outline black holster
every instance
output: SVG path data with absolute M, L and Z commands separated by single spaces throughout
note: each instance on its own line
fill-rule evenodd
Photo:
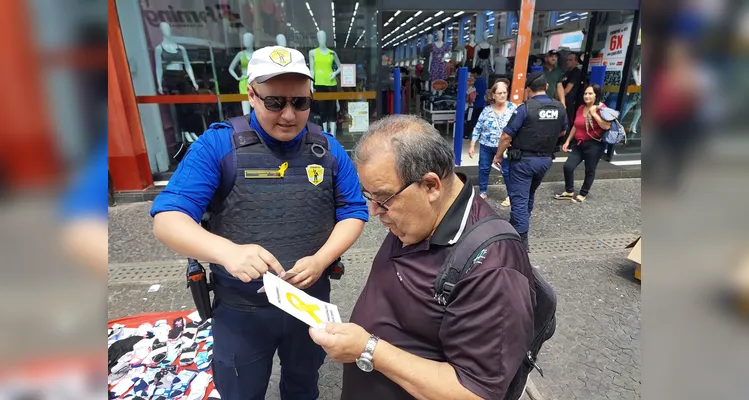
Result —
M 211 285 L 208 281 L 206 271 L 202 265 L 196 259 L 188 259 L 187 272 L 186 271 L 187 286 L 190 290 L 197 310 L 202 321 L 204 321 L 212 317 L 212 310 L 210 297 Z
M 342 262 L 340 257 L 328 268 L 328 271 L 330 279 L 340 280 L 343 275 L 344 275 L 345 271 L 345 266 Z

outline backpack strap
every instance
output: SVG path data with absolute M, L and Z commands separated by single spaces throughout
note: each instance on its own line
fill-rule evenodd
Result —
M 449 303 L 452 292 L 457 283 L 470 272 L 474 259 L 491 243 L 504 240 L 521 240 L 519 236 L 509 224 L 496 215 L 492 215 L 478 221 L 464 232 L 453 246 L 441 267 L 434 284 L 435 298 L 439 304 L 445 306 Z

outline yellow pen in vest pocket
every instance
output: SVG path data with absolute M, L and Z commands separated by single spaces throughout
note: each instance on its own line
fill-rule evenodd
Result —
M 288 162 L 284 162 L 277 170 L 263 169 L 245 169 L 244 174 L 245 179 L 279 179 L 284 178 L 285 172 L 288 168 Z

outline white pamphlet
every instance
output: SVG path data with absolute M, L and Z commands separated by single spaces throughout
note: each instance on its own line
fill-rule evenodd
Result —
M 319 328 L 323 327 L 326 322 L 341 322 L 341 320 L 337 306 L 320 300 L 311 296 L 280 278 L 275 275 L 266 272 L 263 276 L 263 282 L 266 294 L 270 303 L 274 305 L 312 327 Z

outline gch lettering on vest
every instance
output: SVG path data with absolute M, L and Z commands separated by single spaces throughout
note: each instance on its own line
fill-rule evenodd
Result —
M 559 111 L 557 110 L 540 110 L 539 113 L 539 118 L 542 120 L 555 120 L 559 118 Z

